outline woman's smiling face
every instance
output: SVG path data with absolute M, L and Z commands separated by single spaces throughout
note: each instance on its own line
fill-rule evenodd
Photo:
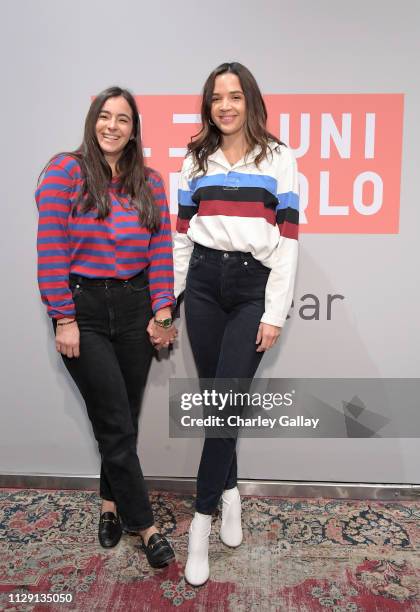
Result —
M 133 120 L 131 107 L 125 98 L 121 96 L 109 98 L 102 107 L 97 120 L 95 130 L 98 143 L 107 161 L 117 162 L 123 151 L 133 134 Z
M 238 76 L 230 72 L 226 72 L 216 77 L 213 90 L 211 110 L 211 118 L 213 122 L 223 135 L 232 135 L 242 131 L 246 121 L 246 102 L 242 87 Z

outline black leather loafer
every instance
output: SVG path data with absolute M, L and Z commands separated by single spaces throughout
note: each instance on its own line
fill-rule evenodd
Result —
M 175 558 L 175 554 L 167 539 L 159 533 L 155 533 L 149 537 L 147 546 L 143 543 L 142 547 L 149 563 L 154 568 L 160 568 L 166 566 Z
M 110 548 L 116 546 L 120 540 L 122 534 L 122 530 L 119 518 L 112 512 L 104 512 L 100 517 L 98 533 L 99 542 L 103 548 Z

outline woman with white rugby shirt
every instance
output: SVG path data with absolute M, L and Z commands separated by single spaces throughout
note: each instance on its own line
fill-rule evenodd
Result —
M 199 377 L 207 379 L 253 378 L 264 353 L 276 343 L 291 305 L 297 259 L 298 215 L 298 182 L 296 162 L 289 148 L 266 130 L 267 112 L 261 93 L 253 76 L 245 66 L 235 62 L 222 64 L 211 73 L 204 86 L 201 110 L 203 128 L 190 142 L 180 175 L 177 229 L 174 240 L 175 296 L 185 291 L 185 309 L 187 329 Z M 242 542 L 241 505 L 237 482 L 236 437 L 205 438 L 197 481 L 196 511 L 190 528 L 188 554 L 184 577 L 191 585 L 202 585 L 209 578 L 208 545 L 212 516 L 222 496 L 222 520 L 220 537 L 227 546 L 236 547 Z

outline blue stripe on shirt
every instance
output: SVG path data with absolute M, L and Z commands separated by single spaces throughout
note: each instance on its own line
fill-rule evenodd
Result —
M 198 177 L 193 179 L 188 183 L 193 192 L 202 187 L 215 186 L 239 187 L 258 188 L 263 188 L 274 195 L 276 195 L 277 189 L 277 180 L 273 177 L 267 175 L 251 174 L 236 172 L 231 171 L 226 174 L 218 174 Z
M 196 205 L 192 200 L 192 192 L 179 189 L 178 190 L 178 202 L 180 205 L 187 206 L 196 206 Z
M 283 209 L 290 208 L 294 209 L 298 211 L 299 209 L 299 196 L 295 193 L 291 191 L 286 193 L 278 194 L 277 197 L 279 203 L 276 207 L 276 211 Z

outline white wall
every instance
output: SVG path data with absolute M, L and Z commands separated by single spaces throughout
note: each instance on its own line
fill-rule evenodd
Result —
M 1 110 L 3 231 L 1 243 L 3 267 L 1 333 L 1 388 L 0 473 L 98 474 L 98 455 L 80 397 L 55 352 L 51 326 L 41 305 L 36 282 L 35 232 L 37 215 L 33 195 L 37 175 L 53 152 L 75 148 L 81 139 L 83 121 L 93 94 L 116 82 L 138 94 L 198 94 L 209 71 L 223 61 L 236 59 L 251 68 L 265 93 L 405 93 L 400 229 L 399 235 L 303 235 L 296 295 L 340 293 L 346 298 L 334 307 L 332 320 L 304 321 L 294 311 L 280 344 L 264 359 L 258 374 L 268 377 L 419 377 L 418 351 L 420 332 L 417 317 L 420 290 L 414 264 L 418 250 L 420 139 L 419 121 L 420 87 L 416 61 L 420 53 L 418 30 L 420 4 L 415 0 L 398 5 L 388 0 L 375 0 L 338 3 L 327 0 L 261 1 L 199 2 L 78 0 L 65 4 L 49 0 L 5 0 L 1 3 L 3 22 L 0 53 L 2 79 Z M 420 450 L 416 439 L 346 440 L 247 440 L 240 442 L 240 477 L 248 478 L 419 483 Z M 154 362 L 141 418 L 139 449 L 146 476 L 195 476 L 201 441 L 168 439 L 168 377 L 196 376 L 182 321 L 178 346 L 170 360 Z

